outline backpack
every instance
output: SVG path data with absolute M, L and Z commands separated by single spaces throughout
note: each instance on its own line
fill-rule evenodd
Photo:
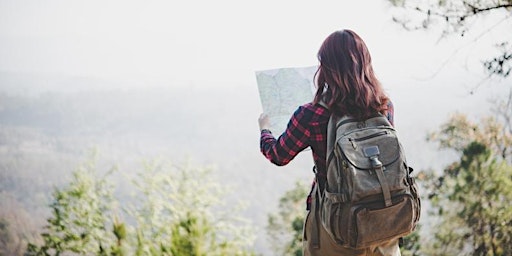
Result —
M 323 191 L 319 191 L 318 214 L 324 228 L 332 239 L 339 245 L 356 249 L 374 246 L 393 239 L 397 239 L 407 235 L 414 231 L 420 217 L 421 205 L 417 187 L 414 178 L 410 176 L 413 169 L 407 165 L 403 149 L 395 130 L 386 117 L 380 114 L 362 122 L 347 116 L 341 118 L 331 115 L 329 122 L 327 136 L 327 172 L 326 181 L 323 187 Z

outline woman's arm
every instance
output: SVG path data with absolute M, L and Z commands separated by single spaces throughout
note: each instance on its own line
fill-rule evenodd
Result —
M 261 133 L 260 138 L 260 150 L 265 157 L 273 163 L 279 166 L 286 165 L 300 152 L 309 146 L 308 144 L 310 132 L 307 126 L 307 121 L 304 117 L 304 109 L 301 105 L 294 113 L 291 118 L 285 131 L 277 140 L 268 129 L 268 117 L 265 115 L 261 115 L 259 121 Z

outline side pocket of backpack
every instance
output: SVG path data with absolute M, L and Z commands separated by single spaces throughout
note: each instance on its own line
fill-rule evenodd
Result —
M 337 202 L 336 198 L 338 194 L 325 192 L 326 194 L 323 198 L 321 203 L 320 212 L 320 216 L 321 224 L 330 236 L 336 243 L 340 244 L 344 243 L 345 239 L 342 235 L 341 224 L 340 219 L 341 221 L 341 203 Z
M 410 177 L 408 178 L 411 192 L 411 194 L 414 200 L 415 214 L 414 224 L 416 227 L 416 225 L 419 221 L 421 214 L 421 200 L 418 192 L 418 188 L 415 180 L 414 177 Z

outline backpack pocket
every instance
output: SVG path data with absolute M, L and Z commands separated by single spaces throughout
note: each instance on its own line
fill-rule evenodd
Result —
M 419 218 L 420 207 L 419 200 L 410 194 L 395 195 L 392 199 L 393 204 L 388 207 L 384 207 L 383 201 L 369 202 L 353 205 L 340 202 L 341 194 L 327 192 L 327 195 L 322 199 L 321 206 L 319 210 L 321 223 L 331 238 L 338 244 L 342 246 L 358 249 L 365 248 L 408 235 L 414 230 Z
M 405 194 L 394 198 L 391 206 L 382 208 L 372 207 L 372 204 L 365 204 L 364 206 L 358 205 L 352 207 L 350 217 L 348 231 L 350 235 L 348 241 L 351 247 L 358 248 L 363 248 L 376 245 L 380 243 L 408 235 L 415 227 L 417 216 L 412 215 L 416 215 L 417 209 L 416 201 L 411 195 Z
M 320 216 L 321 222 L 324 228 L 330 236 L 336 243 L 340 244 L 344 244 L 345 239 L 342 235 L 341 229 L 342 223 L 341 224 L 342 219 L 341 204 L 336 198 L 342 194 L 337 194 L 333 193 L 325 192 L 329 196 L 324 196 L 321 203 L 320 212 Z

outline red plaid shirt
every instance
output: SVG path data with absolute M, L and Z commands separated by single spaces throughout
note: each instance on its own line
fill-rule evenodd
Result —
M 261 131 L 260 144 L 260 149 L 264 156 L 273 163 L 280 166 L 288 164 L 296 155 L 308 147 L 311 147 L 315 165 L 319 173 L 326 173 L 327 130 L 327 126 L 330 116 L 330 112 L 318 104 L 308 103 L 299 107 L 293 114 L 288 124 L 286 131 L 277 139 L 267 130 Z M 394 110 L 391 101 L 388 105 L 387 118 L 393 125 L 393 118 Z

